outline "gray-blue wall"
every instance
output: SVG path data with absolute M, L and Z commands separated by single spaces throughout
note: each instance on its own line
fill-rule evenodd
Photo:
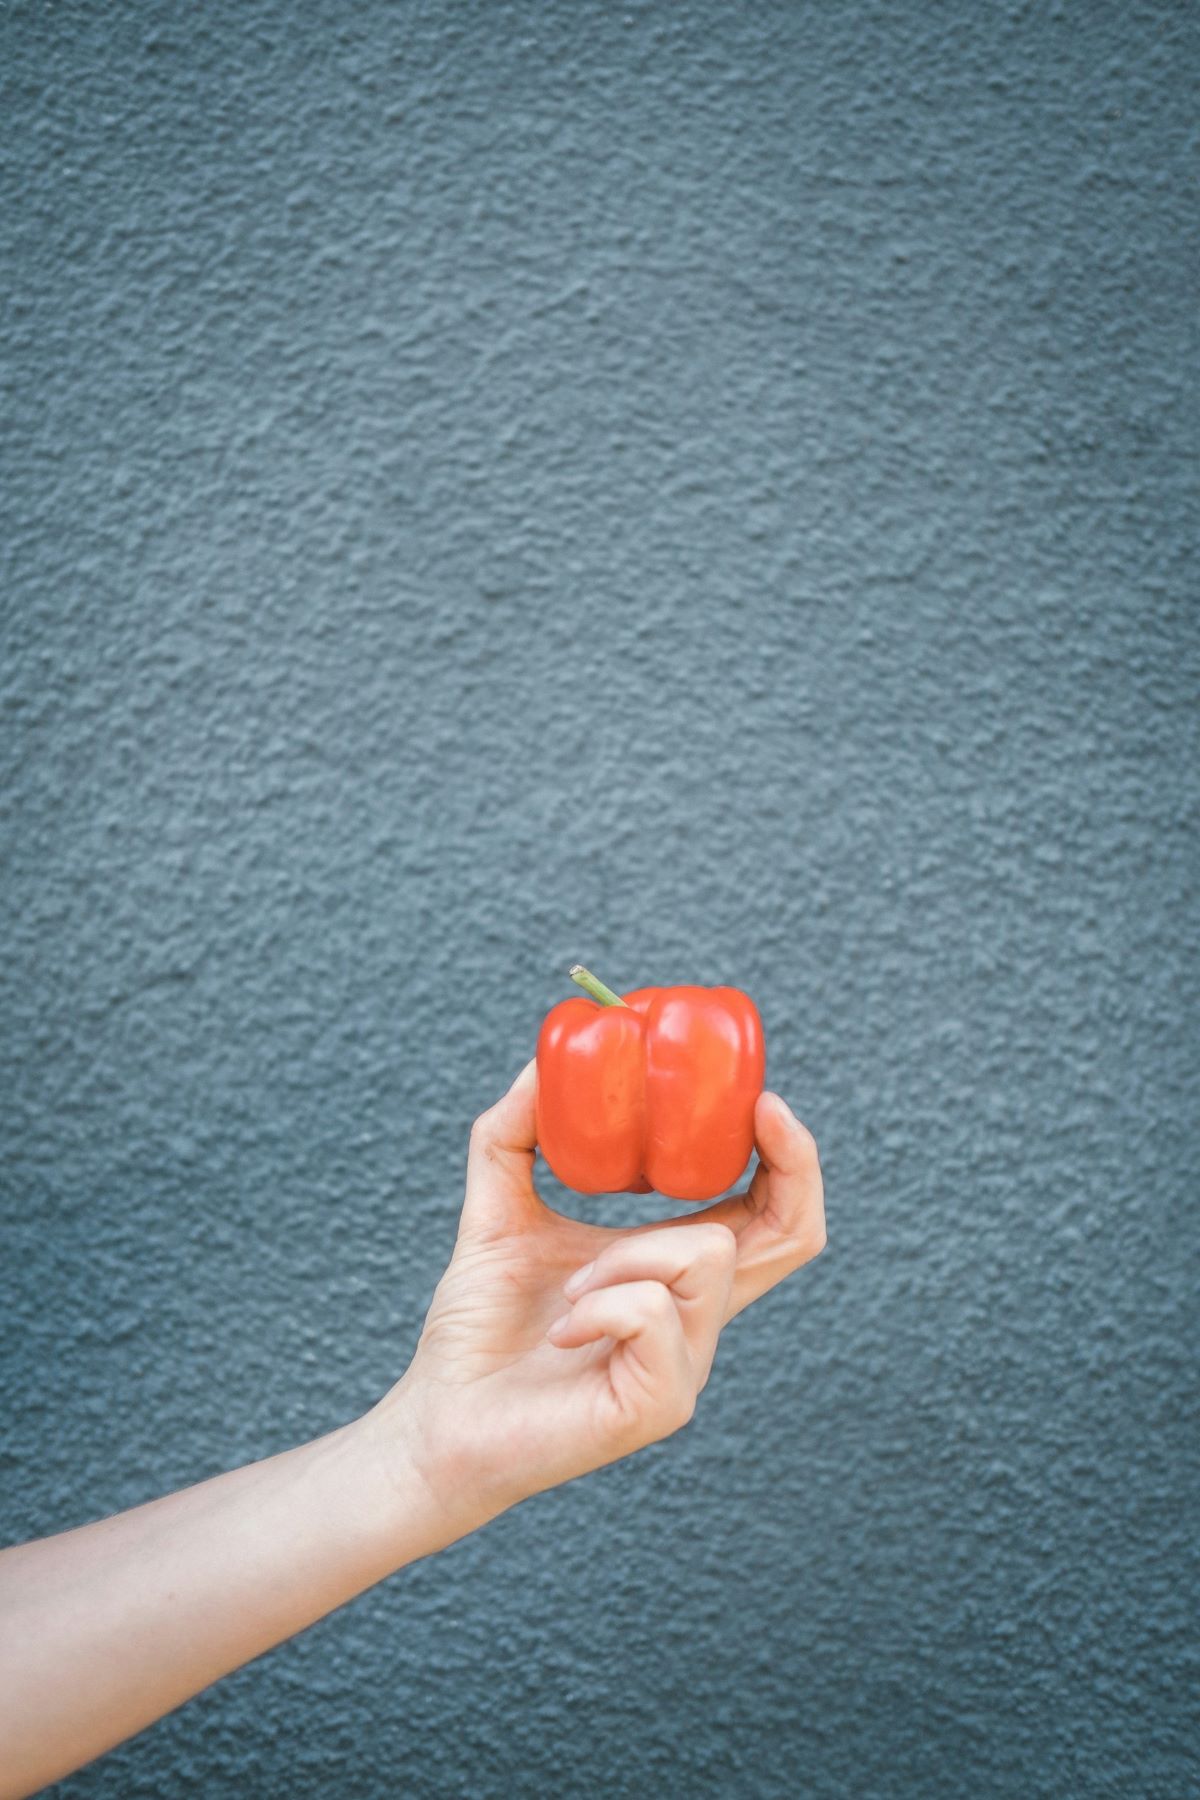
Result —
M 612 982 L 732 981 L 756 995 L 768 1025 L 769 1075 L 816 1131 L 827 1167 L 829 1252 L 731 1329 L 695 1422 L 677 1441 L 528 1506 L 347 1608 L 65 1785 L 74 1796 L 1062 1796 L 1194 1793 L 1197 1410 L 1185 1324 L 1196 1281 L 1196 463 L 1196 12 L 1180 4 L 367 4 L 289 4 L 11 4 L 2 10 L 3 677 L 3 1530 L 15 1538 L 67 1527 L 324 1431 L 365 1409 L 402 1370 L 453 1237 L 470 1119 L 516 1074 L 578 956 Z

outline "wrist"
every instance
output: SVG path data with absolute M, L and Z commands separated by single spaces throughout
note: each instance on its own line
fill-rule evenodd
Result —
M 355 1435 L 355 1453 L 361 1461 L 364 1479 L 373 1486 L 383 1527 L 394 1542 L 396 1567 L 442 1548 L 476 1530 L 504 1509 L 504 1504 L 484 1494 L 465 1468 L 458 1467 L 442 1446 L 442 1432 L 431 1429 L 418 1378 L 410 1371 L 389 1393 L 349 1428 Z

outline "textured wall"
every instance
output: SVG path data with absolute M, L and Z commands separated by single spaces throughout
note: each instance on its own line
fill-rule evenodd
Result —
M 771 1079 L 814 1127 L 827 1165 L 828 1255 L 732 1327 L 696 1420 L 676 1441 L 522 1509 L 365 1597 L 64 1785 L 71 1795 L 743 1796 L 1176 1795 L 1192 1792 L 1197 1412 L 1185 1325 L 1196 1282 L 1195 821 L 1196 256 L 1196 15 L 1181 5 L 631 4 L 26 4 L 3 8 L 2 906 L 3 1530 L 11 1538 L 63 1528 L 325 1431 L 367 1407 L 401 1371 L 453 1236 L 470 1119 L 508 1085 L 577 956 L 613 982 L 733 981 L 762 1003 Z

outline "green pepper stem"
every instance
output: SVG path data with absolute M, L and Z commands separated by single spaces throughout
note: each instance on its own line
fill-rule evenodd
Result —
M 583 988 L 592 997 L 603 1006 L 626 1006 L 625 1002 L 616 993 L 601 982 L 582 965 L 576 964 L 569 971 L 570 978 Z

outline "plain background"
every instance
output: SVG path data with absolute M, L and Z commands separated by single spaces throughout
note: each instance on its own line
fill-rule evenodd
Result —
M 361 3 L 7 5 L 3 11 L 2 961 L 3 1529 L 11 1539 L 67 1527 L 323 1432 L 364 1409 L 401 1373 L 454 1235 L 470 1120 L 516 1075 L 577 957 L 612 983 L 734 982 L 758 998 L 768 1028 L 769 1077 L 816 1131 L 826 1166 L 831 1247 L 823 1259 L 732 1327 L 694 1424 L 674 1442 L 535 1503 L 371 1594 L 64 1785 L 70 1795 L 742 1796 L 1181 1795 L 1195 1791 L 1197 1412 L 1188 1310 L 1196 1285 L 1196 296 L 1197 13 L 1184 5 Z M 614 1222 L 655 1202 L 573 1202 Z

